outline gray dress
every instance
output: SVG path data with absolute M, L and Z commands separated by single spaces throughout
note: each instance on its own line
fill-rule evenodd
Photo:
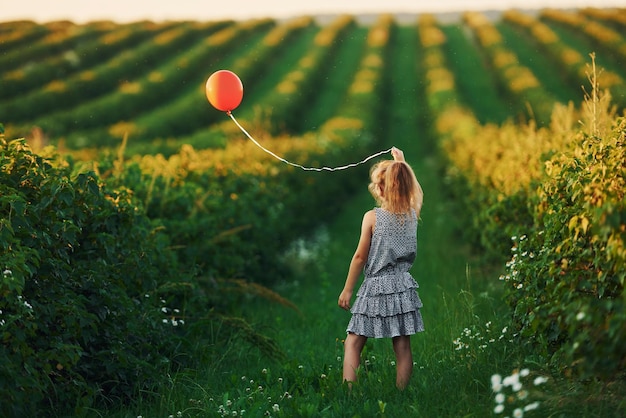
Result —
M 351 309 L 352 316 L 346 331 L 368 337 L 378 338 L 411 335 L 424 330 L 422 318 L 420 310 L 422 303 L 417 292 L 418 284 L 409 272 L 415 259 L 417 250 L 417 219 L 414 212 L 410 215 L 396 215 L 381 208 L 375 208 L 376 220 L 374 231 L 372 235 L 368 259 L 364 267 L 364 281 L 359 289 L 354 303 Z

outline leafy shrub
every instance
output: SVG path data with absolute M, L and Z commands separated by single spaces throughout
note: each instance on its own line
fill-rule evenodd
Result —
M 624 169 L 626 158 L 626 120 L 620 118 L 615 121 L 614 130 L 603 137 L 584 135 L 573 149 L 556 155 L 546 162 L 546 177 L 539 185 L 532 199 L 534 210 L 534 224 L 528 233 L 515 240 L 514 255 L 508 266 L 508 302 L 514 309 L 514 320 L 527 338 L 545 348 L 557 366 L 571 365 L 576 373 L 585 376 L 613 377 L 626 367 L 626 349 L 623 342 L 626 337 L 626 309 L 624 295 L 624 282 L 626 278 L 626 181 Z
M 172 327 L 162 323 L 161 301 L 157 294 L 158 286 L 171 278 L 176 264 L 165 237 L 153 230 L 147 217 L 138 212 L 129 191 L 122 189 L 112 192 L 103 187 L 94 173 L 82 173 L 71 179 L 72 165 L 35 155 L 22 140 L 7 142 L 0 136 L 0 325 L 0 367 L 2 400 L 0 410 L 3 416 L 34 416 L 43 411 L 59 408 L 73 408 L 77 411 L 91 404 L 101 395 L 111 399 L 126 398 L 137 388 L 150 384 L 159 378 L 173 348 Z
M 616 118 L 610 95 L 599 91 L 593 54 L 589 76 L 593 91 L 586 96 L 580 111 L 575 111 L 572 106 L 555 108 L 550 126 L 538 129 L 532 124 L 520 127 L 507 124 L 497 127 L 488 125 L 471 134 L 455 130 L 441 146 L 450 163 L 449 178 L 471 208 L 472 230 L 480 247 L 490 258 L 507 252 L 501 248 L 510 236 L 514 237 L 513 255 L 502 278 L 507 284 L 507 301 L 513 311 L 512 319 L 524 342 L 550 359 L 555 368 L 580 377 L 612 378 L 624 371 L 626 354 L 622 342 L 626 332 L 624 300 L 626 222 L 624 192 L 626 188 L 624 139 L 626 123 L 623 118 Z

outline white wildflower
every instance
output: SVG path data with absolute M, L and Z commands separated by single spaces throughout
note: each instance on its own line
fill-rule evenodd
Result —
M 502 388 L 502 379 L 501 375 L 497 374 L 495 374 L 491 376 L 492 390 L 495 392 L 499 392 Z
M 534 402 L 530 404 L 529 404 L 524 407 L 524 411 L 529 411 L 537 409 L 539 406 L 539 402 Z

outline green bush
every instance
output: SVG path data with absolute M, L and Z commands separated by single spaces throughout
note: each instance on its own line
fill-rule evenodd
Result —
M 113 192 L 106 190 L 93 173 L 82 173 L 71 179 L 72 165 L 33 154 L 23 140 L 7 141 L 0 135 L 0 317 L 0 367 L 1 415 L 6 416 L 38 416 L 45 411 L 73 409 L 77 412 L 104 397 L 112 400 L 128 398 L 136 388 L 145 387 L 160 378 L 174 348 L 171 322 L 164 323 L 163 302 L 157 294 L 160 284 L 171 279 L 176 262 L 164 236 L 154 231 L 148 219 L 138 211 L 129 191 L 123 189 Z
M 624 287 L 626 276 L 626 181 L 624 167 L 626 159 L 626 119 L 615 120 L 614 130 L 603 137 L 585 135 L 572 150 L 556 154 L 546 162 L 546 175 L 531 198 L 531 204 L 534 209 L 534 225 L 527 233 L 514 238 L 513 259 L 507 264 L 508 270 L 504 279 L 508 284 L 507 302 L 514 308 L 514 320 L 524 337 L 551 357 L 553 364 L 560 368 L 566 367 L 579 376 L 613 378 L 625 369 L 626 363 L 626 348 L 623 343 L 626 336 L 626 311 Z

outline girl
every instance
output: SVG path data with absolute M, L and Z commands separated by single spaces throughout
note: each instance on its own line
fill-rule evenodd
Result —
M 424 330 L 420 309 L 422 304 L 417 292 L 418 285 L 409 272 L 416 257 L 417 243 L 417 224 L 423 200 L 423 192 L 412 169 L 404 160 L 403 152 L 393 146 L 391 153 L 394 160 L 382 161 L 373 166 L 370 172 L 371 182 L 368 187 L 379 206 L 364 214 L 359 242 L 352 258 L 344 288 L 339 297 L 338 304 L 341 308 L 352 311 L 352 317 L 348 325 L 344 349 L 343 377 L 346 382 L 355 382 L 361 353 L 368 337 L 379 338 L 392 338 L 397 367 L 396 386 L 402 390 L 407 386 L 413 369 L 410 335 Z M 365 277 L 351 309 L 353 290 L 362 270 Z

